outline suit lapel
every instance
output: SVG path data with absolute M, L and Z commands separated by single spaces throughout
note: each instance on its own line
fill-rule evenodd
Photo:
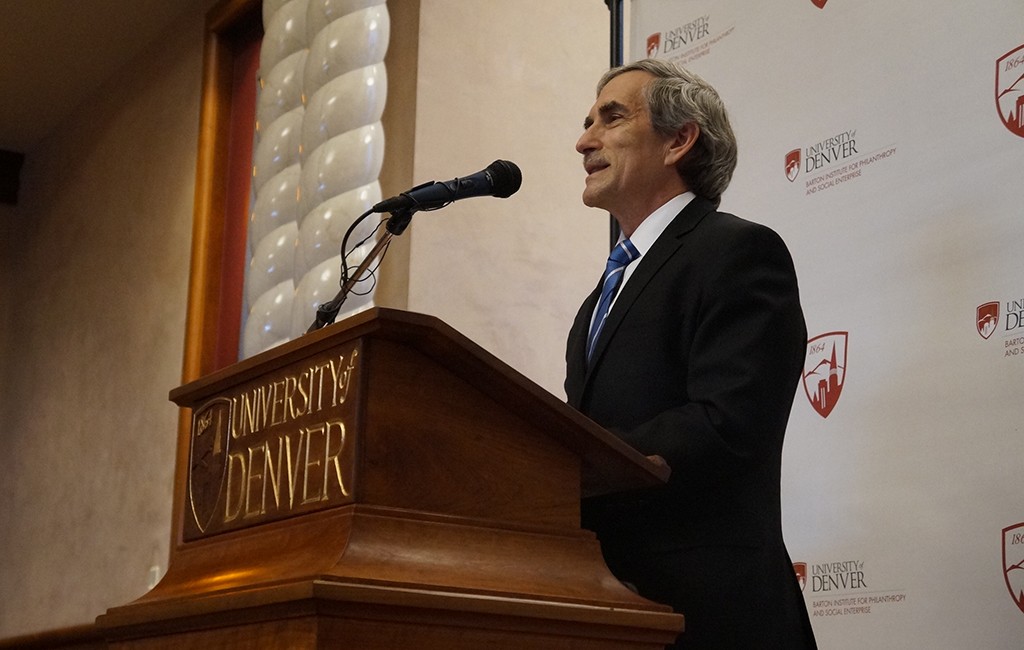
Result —
M 706 200 L 695 197 L 672 221 L 650 249 L 644 254 L 621 292 L 616 298 L 597 341 L 589 365 L 585 360 L 585 351 L 583 354 L 586 373 L 585 384 L 588 383 L 610 341 L 613 340 L 619 327 L 637 299 L 654 279 L 661 268 L 682 246 L 686 234 L 690 232 L 709 214 L 714 211 L 714 206 Z M 593 294 L 587 301 L 592 303 L 596 298 Z M 586 314 L 592 313 L 593 306 Z

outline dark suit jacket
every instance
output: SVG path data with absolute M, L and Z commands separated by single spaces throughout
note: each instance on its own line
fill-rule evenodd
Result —
M 775 231 L 716 210 L 711 203 L 698 197 L 688 204 L 641 259 L 610 311 L 588 367 L 585 355 L 586 337 L 599 288 L 583 303 L 568 337 L 566 390 L 569 403 L 647 455 L 662 455 L 673 471 L 666 487 L 587 500 L 583 504 L 583 525 L 597 533 L 609 567 L 621 580 L 634 584 L 645 597 L 671 605 L 687 617 L 680 648 L 784 648 L 788 650 L 815 647 L 806 610 L 781 533 L 780 478 L 783 437 L 806 351 L 806 334 L 793 264 L 787 248 Z

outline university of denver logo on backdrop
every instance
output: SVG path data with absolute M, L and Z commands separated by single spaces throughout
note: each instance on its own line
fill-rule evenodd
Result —
M 807 564 L 804 562 L 794 562 L 793 565 L 794 571 L 798 581 L 801 591 L 804 591 L 806 586 L 807 568 Z
M 651 58 L 659 57 L 681 65 L 686 65 L 711 53 L 712 47 L 734 31 L 735 25 L 724 24 L 720 21 L 713 21 L 713 14 L 708 13 L 686 18 L 672 26 L 667 26 L 659 31 L 650 33 L 646 40 L 646 57 Z M 713 23 L 716 30 L 712 31 Z
M 1024 137 L 1024 44 L 1002 56 L 996 63 L 996 80 L 995 93 L 997 106 L 1000 117 L 1007 128 L 1017 136 Z
M 988 339 L 995 331 L 997 327 L 999 319 L 999 302 L 995 301 L 982 304 L 977 307 L 976 318 L 977 331 L 984 339 Z
M 1002 534 L 1002 547 L 1004 580 L 1012 598 L 1020 610 L 1024 613 L 1024 523 L 1019 523 L 1003 529 Z
M 647 45 L 646 50 L 648 58 L 654 58 L 659 53 L 661 38 L 661 33 L 653 33 L 647 39 Z
M 848 332 L 838 331 L 820 335 L 808 341 L 804 369 L 802 379 L 806 394 L 812 406 L 823 418 L 827 418 L 837 403 L 845 383 L 845 373 L 847 365 L 847 350 Z
M 811 0 L 814 5 L 819 8 L 824 8 L 825 4 L 826 4 L 827 0 Z
M 801 160 L 801 150 L 798 148 L 787 153 L 785 157 L 785 172 L 787 179 L 791 182 L 795 181 L 800 172 Z

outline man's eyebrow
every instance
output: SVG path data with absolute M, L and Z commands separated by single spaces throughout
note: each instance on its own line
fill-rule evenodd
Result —
M 611 100 L 599 106 L 598 112 L 602 117 L 606 117 L 609 114 L 615 112 L 624 112 L 628 111 L 627 107 L 621 103 L 615 100 Z M 583 121 L 584 129 L 588 128 L 593 124 L 594 120 L 589 116 Z
M 613 112 L 626 111 L 628 107 L 615 100 L 610 100 L 599 107 L 598 112 L 603 116 Z

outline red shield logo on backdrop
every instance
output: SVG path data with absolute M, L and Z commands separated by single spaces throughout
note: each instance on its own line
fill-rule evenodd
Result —
M 1024 613 L 1024 523 L 1019 523 L 1003 529 L 1002 550 L 1004 579 L 1011 596 L 1020 610 Z
M 838 401 L 845 383 L 845 375 L 847 364 L 847 352 L 848 332 L 837 331 L 820 335 L 808 341 L 803 377 L 805 392 L 813 408 L 824 418 L 828 417 Z
M 791 182 L 795 181 L 799 173 L 801 164 L 801 149 L 794 149 L 786 154 L 785 159 L 785 171 L 787 179 Z
M 803 591 L 806 585 L 807 567 L 806 563 L 800 562 L 794 562 L 793 566 L 801 591 Z
M 653 58 L 658 54 L 660 47 L 660 41 L 661 33 L 654 33 L 647 38 L 647 48 L 646 50 L 648 58 Z
M 988 339 L 995 332 L 999 318 L 999 302 L 988 302 L 977 307 L 976 318 L 977 331 L 984 339 Z
M 824 8 L 825 4 L 826 4 L 827 0 L 811 0 L 813 4 L 819 8 Z
M 996 102 L 1000 117 L 1007 128 L 1017 136 L 1024 137 L 1024 44 L 1007 53 L 996 62 L 996 84 L 995 88 Z

